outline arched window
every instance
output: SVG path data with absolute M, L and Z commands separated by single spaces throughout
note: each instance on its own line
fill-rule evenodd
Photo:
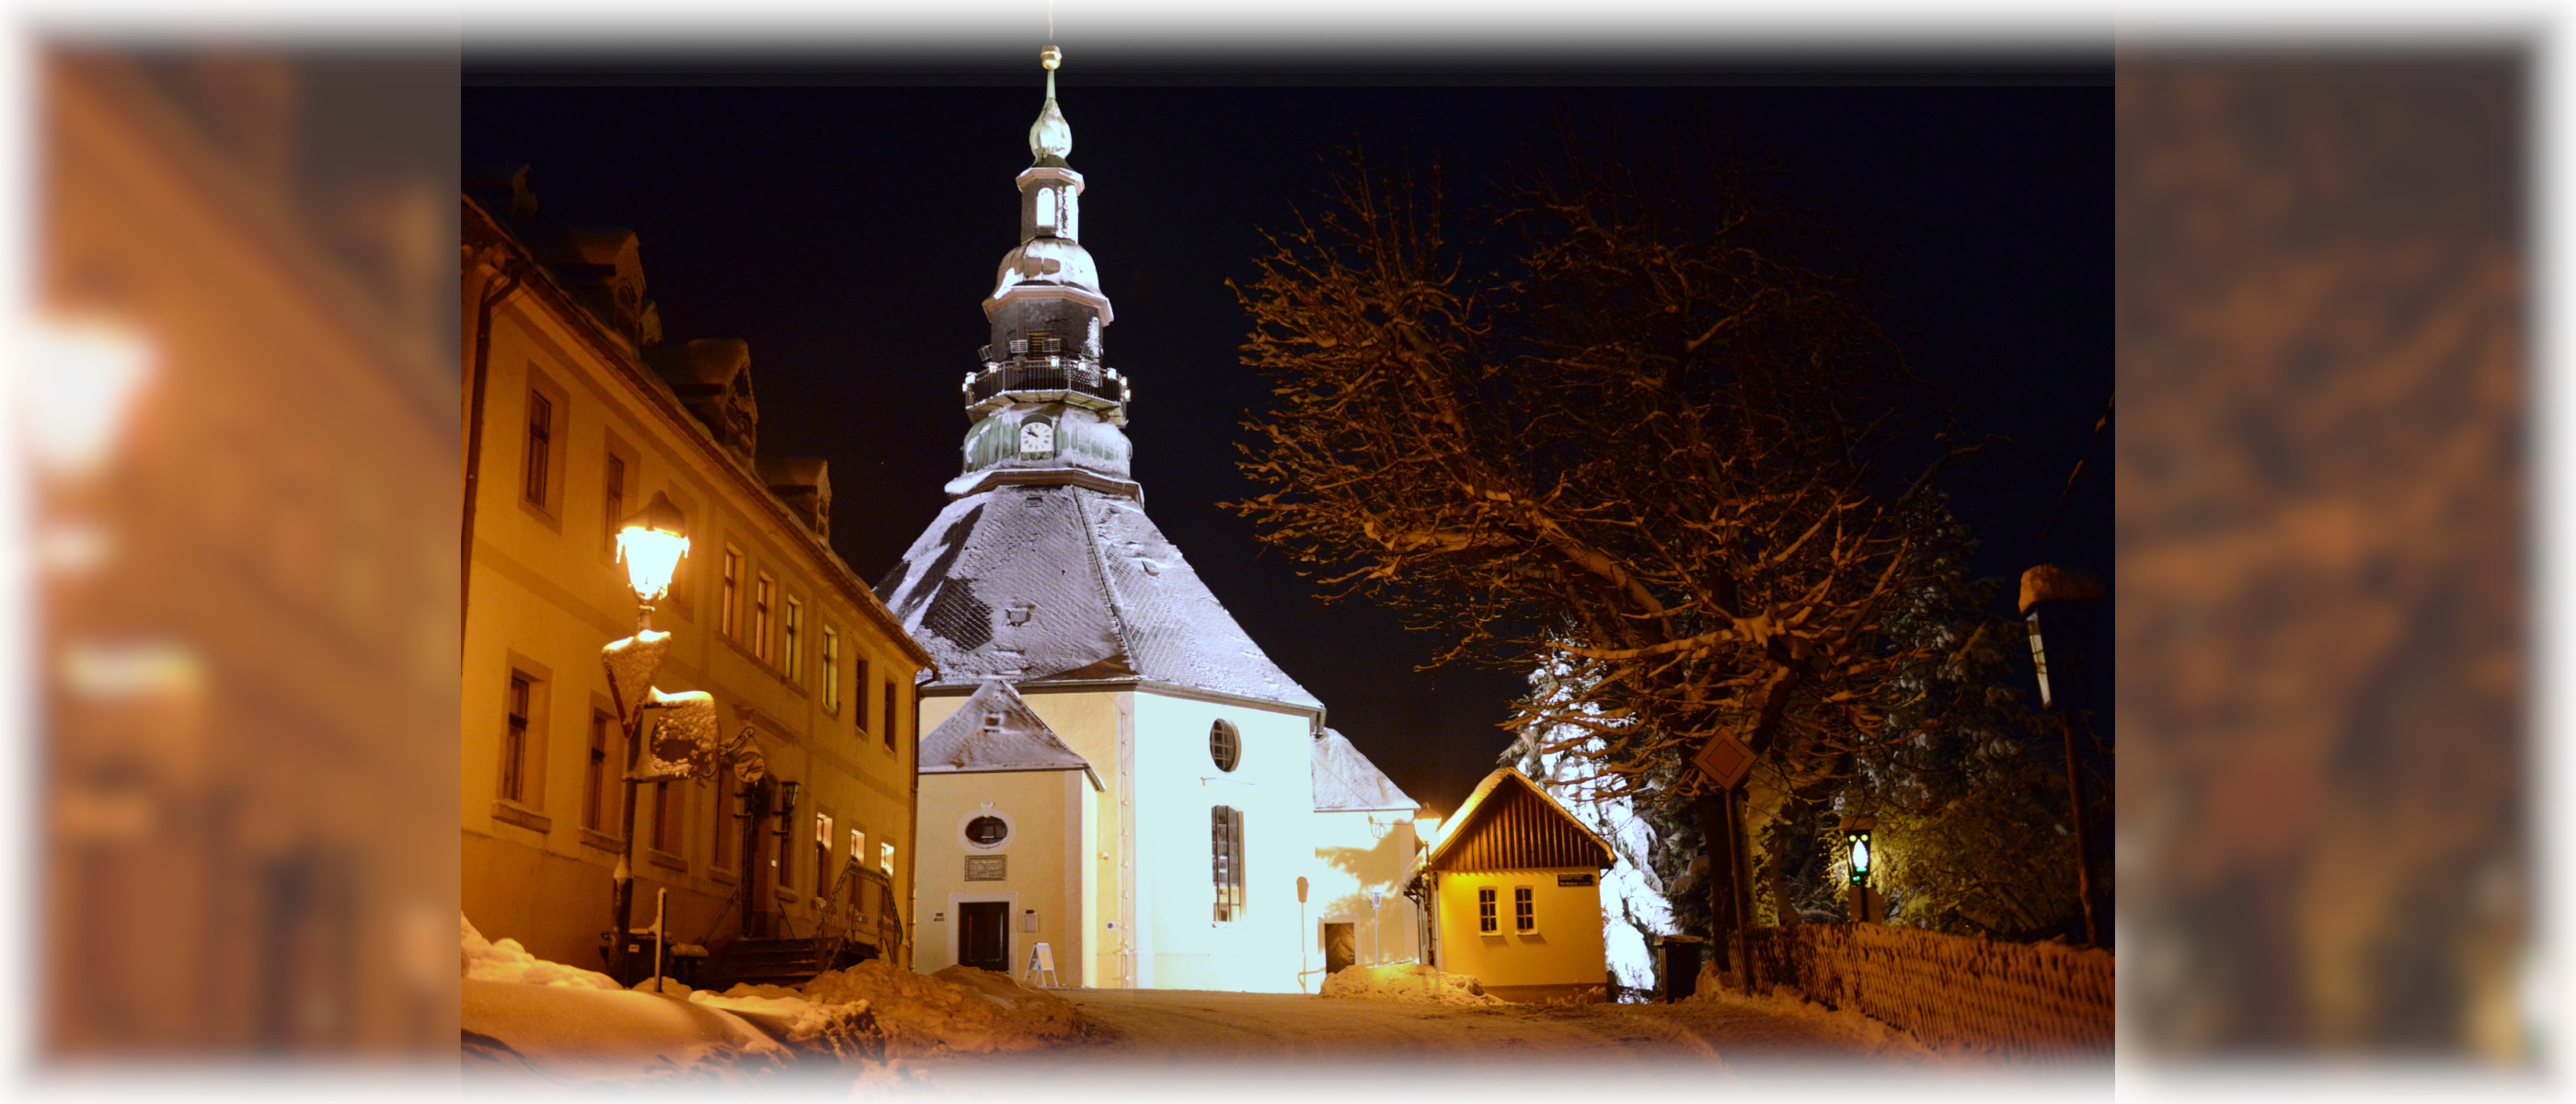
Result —
M 1209 747 L 1212 760 L 1221 771 L 1230 772 L 1235 770 L 1239 762 L 1241 748 L 1238 730 L 1229 721 L 1217 720 L 1212 726 L 1209 738 Z
M 1057 230 L 1058 220 L 1058 191 L 1054 188 L 1040 188 L 1035 196 L 1035 225 L 1039 230 L 1051 232 Z

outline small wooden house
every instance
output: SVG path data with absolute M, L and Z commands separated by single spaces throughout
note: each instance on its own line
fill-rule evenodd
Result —
M 1416 877 L 1414 892 L 1431 903 L 1432 962 L 1446 972 L 1476 976 L 1490 993 L 1513 1001 L 1602 997 L 1607 970 L 1599 873 L 1614 864 L 1611 848 L 1523 774 L 1506 766 L 1486 777 L 1444 825 Z

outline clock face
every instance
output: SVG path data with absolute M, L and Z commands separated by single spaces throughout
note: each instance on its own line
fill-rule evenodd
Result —
M 1024 455 L 1044 455 L 1052 453 L 1054 446 L 1054 432 L 1051 424 L 1040 421 L 1032 421 L 1021 425 L 1020 452 Z

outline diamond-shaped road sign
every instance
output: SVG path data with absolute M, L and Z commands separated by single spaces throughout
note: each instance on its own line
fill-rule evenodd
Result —
M 1743 781 L 1755 759 L 1755 752 L 1742 740 L 1730 734 L 1719 734 L 1693 756 L 1693 764 L 1705 775 L 1723 788 L 1733 789 Z

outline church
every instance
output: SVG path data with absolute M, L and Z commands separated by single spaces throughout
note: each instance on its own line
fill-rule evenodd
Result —
M 1055 97 L 1056 50 L 1046 50 L 1047 96 L 1028 137 L 1034 163 L 1018 175 L 1020 243 L 1003 257 L 984 307 L 991 340 L 959 386 L 970 423 L 950 501 L 876 590 L 937 667 L 920 689 L 914 968 L 926 972 L 961 962 L 1069 986 L 1313 992 L 1331 966 L 1415 957 L 1421 916 L 1399 890 L 1419 852 L 1415 804 L 1326 723 L 1325 706 L 1270 660 L 1150 519 L 1130 468 L 1133 383 L 1104 360 L 1103 336 L 1115 313 L 1080 234 L 1084 177 L 1068 164 L 1073 135 Z

